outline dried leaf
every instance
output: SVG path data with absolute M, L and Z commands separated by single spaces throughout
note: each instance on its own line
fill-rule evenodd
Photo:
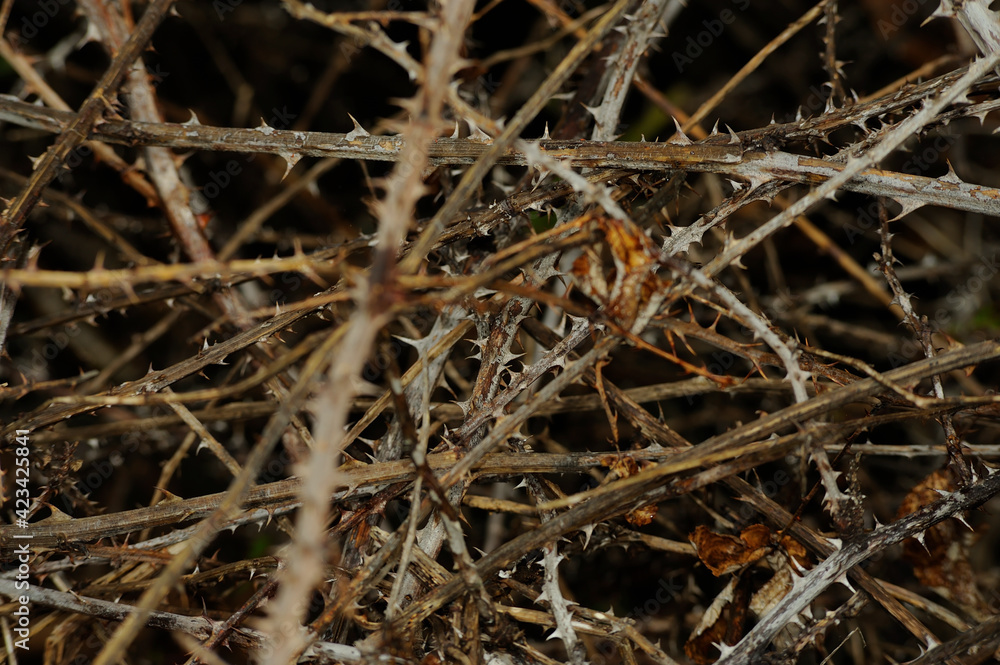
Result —
M 653 520 L 658 510 L 657 504 L 650 504 L 629 512 L 625 516 L 628 522 L 634 526 L 640 527 L 650 524 Z
M 913 566 L 915 576 L 922 583 L 958 605 L 980 620 L 990 615 L 989 608 L 976 583 L 976 578 L 969 557 L 969 546 L 979 537 L 956 519 L 952 518 L 941 522 L 926 530 L 920 538 L 907 539 L 903 544 L 903 558 Z M 957 487 L 955 476 L 949 469 L 941 469 L 929 475 L 906 495 L 897 513 L 897 519 L 904 517 L 929 504 L 940 499 L 940 492 L 954 491 Z
M 716 533 L 700 524 L 688 538 L 696 548 L 698 557 L 714 575 L 719 576 L 733 572 L 761 559 L 770 549 L 771 533 L 767 526 L 758 524 L 749 526 L 742 532 L 740 537 Z

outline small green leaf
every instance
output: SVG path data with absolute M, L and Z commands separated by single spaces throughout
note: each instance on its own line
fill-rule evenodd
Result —
M 534 211 L 529 212 L 529 218 L 533 229 L 537 234 L 551 229 L 555 226 L 556 220 L 555 216 L 540 212 Z

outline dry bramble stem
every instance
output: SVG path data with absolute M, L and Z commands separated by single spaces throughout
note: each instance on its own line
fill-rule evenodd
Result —
M 541 153 L 577 167 L 624 168 L 639 170 L 684 170 L 732 176 L 757 185 L 771 180 L 812 184 L 822 183 L 843 169 L 843 162 L 801 156 L 762 147 L 754 138 L 718 132 L 696 144 L 682 134 L 665 142 L 537 141 Z M 402 136 L 371 136 L 366 133 L 330 134 L 286 131 L 263 127 L 255 129 L 215 128 L 202 125 L 150 124 L 123 121 L 102 123 L 92 138 L 134 145 L 166 145 L 180 148 L 340 158 L 381 161 L 398 160 L 406 144 Z M 994 216 L 1000 213 L 1000 190 L 961 181 L 955 175 L 942 179 L 870 168 L 863 171 L 843 185 L 849 191 L 909 201 L 909 205 L 934 204 Z M 491 143 L 478 140 L 438 138 L 429 148 L 428 161 L 436 165 L 472 165 L 491 149 Z M 0 117 L 53 130 L 63 125 L 73 115 L 41 110 L 18 102 L 0 100 Z M 511 147 L 496 156 L 496 164 L 528 165 L 528 158 Z M 794 127 L 769 129 L 769 141 L 792 139 L 796 133 Z M 968 118 L 993 108 L 997 103 L 990 101 L 982 109 L 974 106 L 961 109 Z M 806 130 L 805 134 L 825 135 L 831 128 Z M 845 118 L 845 123 L 864 122 L 863 118 Z M 869 115 L 881 114 L 881 107 L 870 110 Z
M 142 19 L 125 44 L 118 52 L 114 61 L 97 84 L 78 113 L 70 114 L 71 118 L 55 143 L 34 168 L 30 182 L 5 211 L 0 229 L 0 255 L 5 255 L 12 240 L 41 196 L 43 189 L 57 176 L 57 171 L 71 152 L 85 140 L 95 124 L 100 120 L 109 96 L 113 96 L 127 75 L 134 61 L 148 45 L 154 31 L 167 14 L 174 0 L 155 0 L 147 9 Z
M 980 661 L 996 647 L 991 559 L 979 552 L 996 511 L 969 511 L 1000 493 L 995 468 L 999 353 L 996 111 L 1000 110 L 1000 17 L 987 0 L 891 3 L 632 0 L 363 2 L 343 13 L 301 3 L 191 2 L 162 22 L 169 0 L 148 3 L 140 20 L 128 3 L 80 0 L 80 17 L 2 2 L 0 53 L 13 67 L 0 94 L 0 195 L 10 200 L 0 231 L 0 449 L 4 470 L 0 624 L 31 635 L 5 644 L 7 661 L 42 647 L 45 661 L 129 662 L 153 652 L 172 662 L 568 664 L 717 662 Z M 94 45 L 78 48 L 82 20 Z

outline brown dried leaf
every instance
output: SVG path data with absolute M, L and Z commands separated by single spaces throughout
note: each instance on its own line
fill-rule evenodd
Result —
M 608 316 L 627 330 L 635 320 L 643 304 L 647 302 L 661 285 L 661 281 L 653 271 L 658 264 L 658 251 L 649 238 L 635 226 L 613 218 L 601 218 L 596 221 L 605 235 L 605 242 L 614 266 L 603 267 L 599 254 L 588 248 L 574 263 L 572 270 L 580 291 L 604 307 Z
M 571 270 L 579 290 L 589 298 L 600 304 L 606 303 L 609 294 L 609 288 L 601 268 L 600 257 L 591 248 L 585 248 L 583 253 L 574 261 Z
M 758 617 L 765 615 L 785 597 L 793 586 L 797 573 L 791 561 L 804 568 L 810 565 L 805 548 L 786 534 L 779 538 L 765 525 L 753 524 L 744 529 L 739 537 L 716 533 L 701 525 L 689 537 L 696 548 L 699 559 L 717 576 L 727 573 L 737 573 L 723 592 L 714 601 L 685 645 L 685 653 L 697 663 L 712 663 L 718 658 L 715 643 L 735 644 L 743 637 L 746 618 L 750 613 Z M 775 572 L 759 589 L 752 590 L 752 576 L 743 574 L 743 568 L 758 562 Z M 728 615 L 728 621 L 723 620 L 723 615 Z
M 793 558 L 800 568 L 804 569 L 808 569 L 812 567 L 812 562 L 806 549 L 802 544 L 790 536 L 786 534 L 780 538 L 780 543 L 790 558 Z
M 634 457 L 627 455 L 606 455 L 601 460 L 601 464 L 610 470 L 608 476 L 605 480 L 605 483 L 617 479 L 629 477 L 639 472 L 640 468 Z
M 969 556 L 969 547 L 976 536 L 956 519 L 952 518 L 941 522 L 925 531 L 922 539 L 910 538 L 903 542 L 903 558 L 913 566 L 916 578 L 923 584 L 932 588 L 944 597 L 961 606 L 980 621 L 991 614 L 977 584 Z M 941 469 L 929 475 L 905 497 L 897 513 L 897 520 L 939 499 L 939 492 L 950 492 L 957 488 L 956 479 L 949 469 Z
M 614 284 L 611 291 L 608 304 L 608 314 L 628 329 L 636 317 L 642 304 L 647 302 L 660 283 L 652 271 L 657 264 L 658 253 L 649 238 L 638 228 L 616 219 L 606 218 L 602 224 L 607 242 L 613 256 L 616 271 Z
M 750 611 L 757 617 L 764 616 L 784 598 L 794 585 L 794 574 L 786 559 L 778 555 L 768 556 L 768 563 L 774 571 L 774 575 L 755 592 L 749 604 Z
M 758 524 L 745 528 L 739 538 L 731 535 L 715 533 L 703 525 L 699 525 L 689 537 L 696 549 L 698 557 L 714 575 L 719 576 L 735 571 L 761 559 L 770 549 L 771 533 L 767 526 Z
M 615 480 L 631 477 L 652 464 L 647 461 L 641 463 L 630 455 L 605 455 L 601 460 L 601 464 L 610 470 L 602 484 L 606 484 Z M 625 517 L 628 522 L 635 526 L 645 526 L 652 522 L 658 510 L 658 506 L 654 504 L 649 504 L 627 513 Z
M 626 520 L 631 524 L 638 527 L 645 526 L 652 522 L 658 510 L 657 504 L 650 504 L 629 512 L 625 516 Z

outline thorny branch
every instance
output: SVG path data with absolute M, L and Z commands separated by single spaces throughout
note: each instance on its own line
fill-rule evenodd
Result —
M 166 20 L 170 0 L 150 2 L 137 24 L 125 4 L 80 0 L 87 31 L 108 57 L 100 71 L 75 48 L 82 32 L 51 42 L 26 36 L 43 28 L 9 2 L 0 7 L 0 53 L 17 79 L 0 98 L 3 191 L 0 327 L 4 452 L 29 449 L 30 480 L 5 475 L 0 543 L 11 567 L 0 574 L 0 622 L 7 636 L 26 593 L 45 662 L 121 662 L 154 648 L 161 629 L 181 633 L 187 662 L 214 662 L 226 646 L 242 662 L 467 662 L 471 663 L 728 662 L 834 660 L 872 644 L 896 662 L 950 662 L 995 652 L 995 607 L 984 594 L 996 571 L 969 553 L 991 516 L 969 512 L 997 495 L 997 258 L 1000 191 L 995 186 L 1000 19 L 987 0 L 946 1 L 900 24 L 855 3 L 828 0 L 765 10 L 740 1 L 697 7 L 673 0 L 618 0 L 609 4 L 448 0 L 404 10 L 378 3 L 339 13 L 288 0 L 279 21 L 264 8 L 228 2 Z M 983 56 L 929 54 L 894 82 L 874 62 L 892 58 L 885 33 L 919 54 L 925 29 L 964 30 Z M 304 98 L 304 117 L 244 128 L 271 86 Z M 209 55 L 194 68 L 169 46 L 179 26 L 195 27 Z M 952 517 L 976 530 L 934 550 Z M 27 590 L 12 550 L 30 541 Z M 236 28 L 254 33 L 260 48 L 234 48 Z M 204 75 L 205 61 L 231 86 L 221 92 Z M 882 41 L 858 32 L 866 15 Z M 788 91 L 807 108 L 787 113 Z M 43 156 L 28 167 L 21 146 Z M 179 79 L 199 95 L 178 94 Z

